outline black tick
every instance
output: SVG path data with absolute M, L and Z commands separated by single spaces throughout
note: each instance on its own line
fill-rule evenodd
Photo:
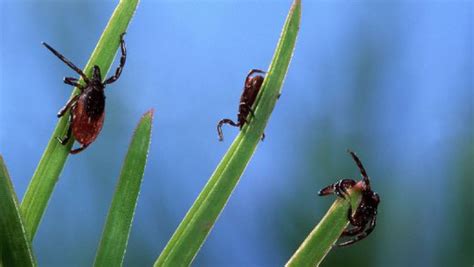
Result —
M 358 167 L 363 178 L 361 181 L 357 182 L 351 179 L 343 179 L 320 190 L 318 193 L 321 196 L 332 194 L 335 194 L 339 197 L 345 199 L 348 194 L 347 190 L 353 187 L 360 188 L 362 193 L 361 201 L 354 214 L 352 212 L 352 207 L 349 208 L 348 213 L 348 219 L 352 227 L 345 229 L 341 235 L 341 237 L 350 237 L 350 240 L 337 244 L 337 246 L 347 246 L 365 238 L 373 231 L 376 225 L 377 208 L 380 201 L 379 195 L 371 190 L 370 181 L 368 176 L 360 160 L 354 152 L 348 150 L 353 159 Z
M 253 75 L 259 73 L 265 73 L 264 71 L 257 69 L 252 69 L 248 74 L 245 80 L 244 87 L 240 100 L 239 108 L 239 112 L 237 116 L 238 122 L 236 123 L 229 119 L 223 119 L 218 122 L 217 128 L 219 139 L 219 141 L 223 141 L 222 124 L 228 124 L 232 126 L 242 128 L 247 122 L 247 118 L 249 113 L 254 117 L 254 113 L 252 109 L 252 105 L 253 105 L 265 78 L 261 75 Z M 263 140 L 265 135 L 263 133 L 262 140 Z
M 71 112 L 69 118 L 69 127 L 66 136 L 62 138 L 57 137 L 58 141 L 64 146 L 73 134 L 75 140 L 81 144 L 80 148 L 70 150 L 70 154 L 77 154 L 86 148 L 96 139 L 102 128 L 104 120 L 105 98 L 104 90 L 106 85 L 115 82 L 120 76 L 126 61 L 126 50 L 124 38 L 125 33 L 122 33 L 120 37 L 121 55 L 119 67 L 116 70 L 114 75 L 102 82 L 101 70 L 97 65 L 93 66 L 92 77 L 87 77 L 82 70 L 77 67 L 60 53 L 43 41 L 43 45 L 62 61 L 81 76 L 86 85 L 81 85 L 75 77 L 64 77 L 64 83 L 78 88 L 80 93 L 71 98 L 62 109 L 58 112 L 57 116 L 62 117 L 70 108 Z

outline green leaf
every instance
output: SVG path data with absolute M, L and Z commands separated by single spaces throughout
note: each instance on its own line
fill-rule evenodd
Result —
M 337 198 L 336 200 L 323 218 L 307 237 L 287 263 L 285 266 L 290 267 L 318 266 L 329 252 L 348 224 L 347 215 L 348 217 L 349 202 L 341 198 Z M 349 196 L 354 212 L 359 204 L 361 197 L 360 191 L 353 190 L 349 190 Z
M 70 150 L 74 142 L 73 138 L 69 141 L 67 145 L 61 145 L 55 138 L 59 136 L 64 136 L 67 131 L 69 111 L 59 120 L 28 187 L 21 204 L 21 210 L 23 217 L 25 226 L 31 240 L 33 239 L 52 193 L 55 185 L 63 168 Z M 117 51 L 119 45 L 120 35 L 125 32 L 137 6 L 139 0 L 122 0 L 116 8 L 96 46 L 84 70 L 87 76 L 91 75 L 92 67 L 95 65 L 99 66 L 104 76 L 108 71 Z M 79 90 L 76 88 L 71 95 L 79 94 Z
M 5 164 L 2 157 L 0 155 L 0 266 L 36 266 L 37 264 L 32 249 L 30 241 L 24 227 L 19 208 L 18 200 Z
M 245 125 L 227 152 L 204 188 L 180 224 L 169 242 L 156 261 L 155 266 L 189 266 L 201 247 L 218 217 L 222 211 L 243 172 L 251 158 L 259 142 L 272 111 L 280 94 L 281 89 L 293 52 L 299 28 L 301 13 L 301 0 L 295 0 L 291 8 L 282 31 L 272 62 L 257 99 L 254 108 L 255 117 L 250 119 L 249 123 Z
M 94 266 L 122 266 L 135 210 L 146 163 L 151 137 L 153 110 L 149 110 L 141 119 L 132 138 L 122 169 L 106 222 L 98 250 L 96 256 Z

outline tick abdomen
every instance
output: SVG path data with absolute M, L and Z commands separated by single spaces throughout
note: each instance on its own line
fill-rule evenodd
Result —
M 95 140 L 102 128 L 105 115 L 104 109 L 105 107 L 105 97 L 103 93 L 95 90 L 90 90 L 92 91 L 82 94 L 74 107 L 73 106 L 72 119 L 72 134 L 79 143 L 86 145 L 90 144 Z

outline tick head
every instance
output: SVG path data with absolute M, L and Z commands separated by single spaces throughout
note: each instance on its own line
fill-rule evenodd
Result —
M 96 65 L 94 65 L 93 68 L 93 75 L 92 80 L 101 82 L 102 81 L 100 68 Z

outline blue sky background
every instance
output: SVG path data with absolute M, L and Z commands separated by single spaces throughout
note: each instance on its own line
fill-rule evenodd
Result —
M 474 202 L 472 195 L 474 169 L 473 94 L 473 20 L 474 4 L 470 1 L 415 1 L 304 1 L 300 34 L 283 90 L 266 130 L 266 140 L 261 143 L 229 202 L 195 261 L 194 266 L 281 266 L 286 262 L 332 203 L 334 197 L 316 197 L 319 189 L 342 178 L 358 177 L 358 170 L 345 151 L 349 147 L 358 153 L 372 178 L 373 189 L 381 195 L 378 226 L 370 237 L 351 247 L 332 251 L 325 261 L 326 266 L 465 266 L 473 264 Z M 253 67 L 267 70 L 291 1 L 152 1 L 142 0 L 126 35 L 128 58 L 121 80 L 107 88 L 106 120 L 101 135 L 87 150 L 68 159 L 33 243 L 40 266 L 86 266 L 92 263 L 119 172 L 133 130 L 141 115 L 150 108 L 156 109 L 150 154 L 125 261 L 125 266 L 148 266 L 152 264 L 197 196 L 237 133 L 236 128 L 224 127 L 225 142 L 218 142 L 215 127 L 220 118 L 235 118 L 245 75 Z M 5 159 L 18 194 L 22 197 L 56 123 L 56 113 L 66 102 L 72 88 L 62 83 L 62 77 L 76 75 L 41 45 L 41 41 L 47 42 L 81 67 L 85 65 L 116 4 L 112 1 L 10 1 L 0 0 L 0 152 Z

